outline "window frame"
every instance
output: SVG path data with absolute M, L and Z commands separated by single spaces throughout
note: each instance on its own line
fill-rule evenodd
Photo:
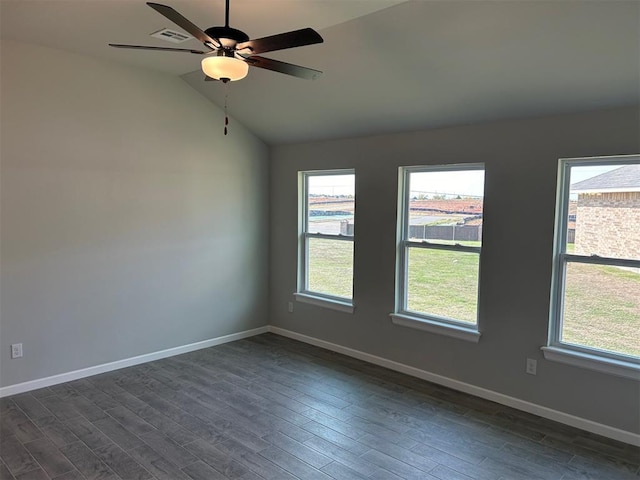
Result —
M 352 278 L 352 294 L 351 298 L 338 296 L 316 291 L 309 289 L 309 240 L 314 238 L 335 241 L 349 241 L 353 243 L 353 249 L 355 257 L 355 227 L 353 235 L 314 233 L 309 232 L 309 220 L 308 216 L 309 208 L 309 199 L 308 195 L 309 185 L 309 178 L 315 176 L 354 175 L 354 206 L 355 204 L 355 168 L 346 169 L 312 170 L 298 172 L 299 179 L 298 186 L 299 197 L 298 202 L 298 258 L 297 291 L 293 294 L 297 301 L 303 302 L 352 314 L 354 310 L 353 295 L 354 274 Z
M 567 253 L 567 240 L 569 213 L 571 170 L 574 167 L 586 166 L 635 164 L 640 162 L 640 155 L 624 155 L 622 156 L 565 158 L 559 160 L 556 202 L 552 277 L 548 334 L 547 345 L 542 348 L 545 358 L 550 360 L 624 377 L 640 379 L 640 357 L 595 348 L 584 345 L 562 342 L 562 338 L 567 265 L 571 263 L 629 267 L 640 268 L 640 260 L 578 255 L 573 253 Z
M 473 342 L 478 342 L 481 335 L 480 330 L 479 306 L 480 294 L 481 246 L 477 247 L 458 244 L 444 244 L 429 242 L 425 240 L 420 242 L 409 240 L 410 222 L 410 194 L 411 190 L 410 177 L 411 173 L 432 172 L 481 170 L 486 173 L 485 163 L 466 163 L 464 164 L 430 165 L 399 167 L 397 244 L 396 263 L 395 307 L 394 313 L 390 314 L 393 323 L 402 326 L 450 336 L 456 338 Z M 476 314 L 476 322 L 472 323 L 431 313 L 414 311 L 407 308 L 408 296 L 408 261 L 410 248 L 418 248 L 432 250 L 442 250 L 466 253 L 474 253 L 478 255 L 478 292 Z

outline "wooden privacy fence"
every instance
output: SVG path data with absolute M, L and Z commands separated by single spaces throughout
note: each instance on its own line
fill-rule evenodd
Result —
M 409 238 L 414 239 L 424 239 L 462 241 L 481 241 L 482 225 L 439 225 L 435 226 L 421 225 L 411 225 Z M 354 235 L 354 224 L 345 219 L 340 222 L 340 233 L 343 235 Z
M 416 239 L 453 240 L 451 241 L 481 241 L 482 225 L 437 225 L 433 226 L 425 225 L 410 225 L 409 238 Z

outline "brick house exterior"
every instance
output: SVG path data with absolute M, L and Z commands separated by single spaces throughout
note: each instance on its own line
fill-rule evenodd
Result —
M 628 165 L 577 183 L 571 186 L 571 193 L 578 193 L 575 230 L 575 253 L 582 255 L 595 255 L 611 257 L 635 259 L 640 258 L 640 165 Z

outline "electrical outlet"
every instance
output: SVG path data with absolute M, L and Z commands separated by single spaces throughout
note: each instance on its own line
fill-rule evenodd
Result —
M 527 358 L 526 365 L 526 373 L 532 375 L 536 375 L 537 373 L 537 360 L 531 358 Z
M 12 344 L 11 347 L 11 357 L 12 359 L 19 358 L 23 356 L 23 347 L 22 343 L 17 343 L 19 344 Z
M 294 305 L 293 302 L 288 302 L 288 311 L 289 313 L 293 313 L 294 309 Z

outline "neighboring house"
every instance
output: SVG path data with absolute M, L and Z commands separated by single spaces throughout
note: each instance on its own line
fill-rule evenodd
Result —
M 640 229 L 640 165 L 628 165 L 571 185 L 571 192 L 578 194 L 576 214 L 575 253 L 585 255 L 596 254 L 602 256 L 625 258 L 640 258 L 640 241 L 637 234 Z

